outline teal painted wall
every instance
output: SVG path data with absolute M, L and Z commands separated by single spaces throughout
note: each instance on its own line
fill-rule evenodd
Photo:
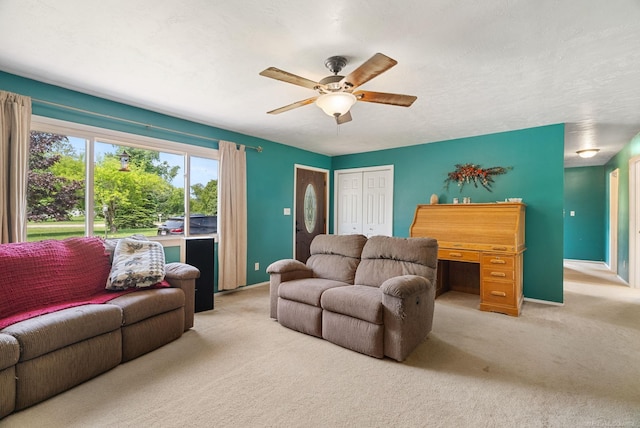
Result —
M 564 125 L 558 125 L 361 154 L 332 158 L 261 139 L 129 106 L 6 73 L 0 72 L 0 88 L 36 98 L 98 113 L 132 120 L 175 130 L 264 148 L 262 154 L 252 150 L 247 151 L 248 207 L 248 250 L 247 283 L 252 284 L 269 280 L 264 268 L 277 259 L 293 257 L 293 216 L 283 216 L 283 207 L 293 208 L 294 166 L 298 164 L 330 170 L 388 164 L 395 164 L 394 235 L 407 236 L 415 205 L 426 202 L 432 193 L 439 193 L 442 202 L 447 202 L 456 196 L 470 196 L 474 202 L 489 202 L 515 196 L 522 197 L 527 204 L 527 251 L 525 255 L 525 272 L 524 291 L 526 297 L 562 302 L 562 253 L 563 151 Z M 35 101 L 33 111 L 38 115 L 184 143 L 216 148 L 218 143 L 174 133 L 120 122 L 42 104 Z M 454 184 L 448 191 L 443 188 L 443 180 L 456 163 L 472 162 L 486 166 L 513 166 L 515 170 L 497 178 L 493 192 L 467 186 L 461 194 Z M 260 264 L 260 271 L 253 270 L 255 262 Z
M 438 194 L 442 203 L 451 203 L 453 197 L 471 196 L 473 202 L 492 202 L 511 197 L 522 197 L 527 206 L 526 213 L 526 241 L 527 249 L 524 255 L 524 293 L 525 297 L 563 303 L 563 189 L 564 173 L 563 162 L 564 140 L 564 124 L 541 127 L 373 152 L 335 157 L 332 164 L 334 170 L 394 164 L 394 236 L 408 236 L 416 204 L 427 203 L 432 192 Z M 496 166 L 513 167 L 506 175 L 496 177 L 492 192 L 468 184 L 460 191 L 453 183 L 447 191 L 443 186 L 447 173 L 454 170 L 458 163 L 473 163 L 488 167 Z
M 283 216 L 283 208 L 293 206 L 294 168 L 295 164 L 327 169 L 331 168 L 331 158 L 277 143 L 161 114 L 69 90 L 0 71 L 0 89 L 63 105 L 179 131 L 251 146 L 261 146 L 265 149 L 260 153 L 254 150 L 247 150 L 248 239 L 247 284 L 253 284 L 269 280 L 264 268 L 274 260 L 293 257 L 293 231 L 292 216 Z M 33 113 L 37 115 L 167 140 L 206 147 L 217 148 L 216 142 L 126 123 L 106 118 L 46 105 L 33 100 Z M 174 260 L 175 250 L 169 250 L 168 255 Z M 261 270 L 255 272 L 254 265 L 258 261 Z
M 565 169 L 564 216 L 564 258 L 582 260 L 605 261 L 605 243 L 606 239 L 605 226 L 605 208 L 607 204 L 605 172 L 604 166 L 572 168 Z M 569 214 L 574 210 L 575 216 Z
M 618 254 L 617 275 L 629 283 L 629 160 L 636 156 L 640 156 L 640 134 L 638 134 L 617 154 L 604 166 L 607 194 L 606 201 L 609 201 L 609 174 L 616 169 L 620 169 L 618 179 L 619 183 L 618 202 L 619 200 L 618 235 Z M 606 208 L 605 237 L 610 229 L 608 202 L 605 204 Z
M 177 262 L 181 261 L 180 260 L 180 247 L 164 247 L 165 259 L 166 263 Z

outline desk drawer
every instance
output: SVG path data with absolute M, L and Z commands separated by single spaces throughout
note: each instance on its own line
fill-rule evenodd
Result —
M 449 260 L 480 263 L 480 252 L 462 250 L 450 249 L 438 249 L 438 259 L 445 260 Z
M 482 262 L 483 268 L 492 269 L 504 269 L 513 270 L 515 262 L 515 257 L 510 255 L 490 254 L 483 254 L 482 258 Z
M 488 280 L 484 280 L 482 285 L 481 298 L 483 303 L 488 303 L 512 306 L 516 306 L 515 286 L 514 282 L 501 282 Z
M 483 280 L 513 281 L 515 278 L 515 274 L 514 270 L 496 268 L 492 266 L 487 266 L 483 265 L 482 272 L 482 276 Z

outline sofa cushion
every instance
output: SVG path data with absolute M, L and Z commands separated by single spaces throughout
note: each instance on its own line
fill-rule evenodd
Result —
M 310 247 L 310 256 L 306 263 L 314 272 L 314 276 L 353 284 L 356 269 L 360 260 L 360 255 L 367 239 L 364 235 L 318 235 L 313 240 Z
M 379 287 L 385 281 L 390 278 L 408 274 L 422 276 L 434 283 L 437 264 L 437 252 L 438 248 L 437 241 L 431 238 L 403 238 L 379 236 L 369 238 L 363 249 L 361 261 L 356 271 L 355 284 Z
M 332 312 L 345 315 L 372 323 L 377 324 L 383 324 L 383 317 L 382 294 L 379 288 L 359 285 L 336 288 L 327 290 L 322 294 L 321 301 L 322 310 L 328 310 Z
M 343 282 L 321 278 L 307 278 L 305 279 L 292 280 L 280 284 L 278 288 L 278 295 L 280 298 L 307 304 L 313 306 L 320 307 L 320 299 L 323 292 L 332 288 L 350 286 Z
M 14 365 L 18 362 L 20 353 L 20 349 L 18 341 L 12 336 L 5 334 L 0 334 L 0 371 L 6 368 Z
M 62 310 L 16 323 L 2 330 L 1 333 L 8 334 L 16 338 L 20 345 L 20 361 L 26 361 L 69 345 L 74 344 L 93 337 L 119 329 L 122 322 L 122 311 L 116 306 L 97 304 L 90 304 Z
M 148 287 L 161 281 L 164 279 L 164 273 L 165 261 L 164 250 L 161 244 L 157 242 L 132 238 L 122 238 L 117 244 L 113 256 L 113 263 L 109 275 L 107 279 L 106 288 L 112 290 L 120 290 L 130 288 L 137 288 Z
M 118 307 L 122 310 L 123 316 L 122 326 L 126 326 L 154 316 L 180 308 L 185 305 L 185 296 L 183 291 L 178 288 L 161 288 L 163 289 L 143 290 L 121 296 L 110 301 L 107 305 L 114 305 Z
M 0 272 L 2 272 L 2 283 L 0 287 L 0 328 L 37 315 L 84 303 L 97 295 L 104 295 L 104 285 L 110 269 L 109 260 L 101 240 L 97 238 L 70 238 L 65 240 L 50 240 L 26 243 L 13 243 L 0 245 Z

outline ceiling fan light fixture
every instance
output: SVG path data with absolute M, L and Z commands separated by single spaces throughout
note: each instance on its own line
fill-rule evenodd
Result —
M 578 150 L 576 153 L 582 158 L 590 158 L 595 156 L 599 151 L 599 149 L 595 148 L 592 148 L 588 149 Z
M 317 98 L 315 102 L 317 106 L 321 108 L 326 114 L 333 117 L 340 116 L 348 112 L 352 106 L 356 103 L 357 99 L 353 94 L 346 92 L 332 92 L 330 93 L 324 94 Z

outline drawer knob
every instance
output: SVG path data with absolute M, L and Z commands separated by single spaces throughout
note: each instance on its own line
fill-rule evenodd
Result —
M 506 277 L 506 273 L 502 272 L 491 272 L 490 275 L 496 277 Z
M 505 292 L 497 291 L 491 291 L 491 295 L 496 296 L 502 297 L 506 297 L 506 293 Z
M 450 252 L 449 255 L 451 257 L 461 257 L 463 256 L 462 253 L 454 252 L 456 253 Z
M 506 261 L 501 259 L 491 259 L 490 263 L 495 264 L 506 264 Z
M 493 250 L 502 251 L 506 251 L 507 249 L 507 247 L 493 247 Z

